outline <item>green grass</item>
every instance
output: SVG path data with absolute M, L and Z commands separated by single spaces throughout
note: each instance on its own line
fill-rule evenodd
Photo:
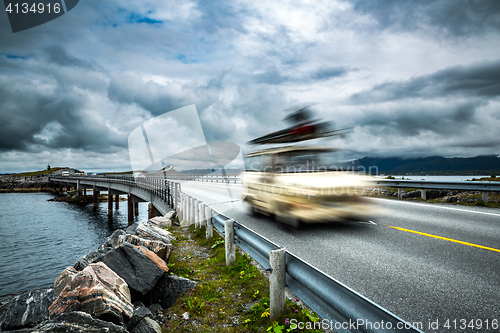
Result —
M 52 173 L 58 170 L 62 169 L 66 169 L 68 167 L 55 167 L 48 170 L 43 170 L 30 172 L 26 172 L 22 173 L 14 174 L 11 176 L 20 176 L 18 177 L 25 176 L 30 176 L 43 175 L 47 175 Z
M 191 279 L 199 282 L 199 286 L 186 295 L 180 297 L 172 307 L 165 311 L 165 315 L 171 317 L 167 327 L 162 325 L 162 332 L 287 332 L 291 323 L 285 324 L 286 319 L 296 319 L 303 322 L 308 322 L 318 317 L 298 305 L 298 302 L 288 300 L 285 311 L 274 323 L 269 320 L 269 282 L 254 265 L 252 259 L 246 254 L 236 251 L 236 260 L 234 264 L 226 267 L 224 239 L 214 231 L 214 237 L 207 241 L 205 237 L 205 227 L 195 230 L 192 225 L 190 228 L 175 227 L 170 229 L 178 238 L 173 242 L 175 249 L 169 260 L 169 271 L 173 274 Z M 301 330 L 297 329 L 293 332 L 321 332 L 317 330 Z M 185 321 L 182 316 L 187 311 L 191 317 Z

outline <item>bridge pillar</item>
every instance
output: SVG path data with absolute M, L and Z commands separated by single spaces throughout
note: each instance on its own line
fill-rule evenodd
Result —
M 108 187 L 108 216 L 112 216 L 113 214 L 113 196 L 112 191 L 110 187 Z
M 485 191 L 483 191 L 482 194 L 482 201 L 486 203 L 488 202 L 488 198 L 489 192 Z
M 80 183 L 80 180 L 77 180 L 77 197 L 80 197 L 82 195 L 82 191 Z
M 120 198 L 119 194 L 116 194 L 115 197 L 115 208 L 117 209 L 119 208 L 119 204 Z
M 398 188 L 398 199 L 401 200 L 402 198 L 402 193 L 403 189 L 402 188 Z
M 426 200 L 426 191 L 427 190 L 423 189 L 421 191 L 421 198 L 424 200 Z
M 127 197 L 128 215 L 128 224 L 129 226 L 133 224 L 134 221 L 133 210 L 132 194 L 128 193 Z
M 139 207 L 138 203 L 139 204 L 138 202 L 134 202 L 134 214 L 137 215 L 139 214 Z
M 59 194 L 62 194 L 63 192 L 62 181 L 60 181 L 59 184 Z
M 86 190 L 86 188 L 84 188 L 83 191 L 83 195 L 86 196 L 87 195 Z
M 96 187 L 94 184 L 93 189 L 93 208 L 96 208 L 97 206 L 97 194 L 98 196 Z

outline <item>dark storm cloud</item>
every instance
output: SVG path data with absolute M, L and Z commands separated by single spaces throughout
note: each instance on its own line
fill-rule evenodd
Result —
M 457 36 L 466 36 L 480 34 L 500 30 L 500 2 L 496 0 L 452 0 L 442 1 L 428 0 L 410 1 L 388 0 L 350 0 L 354 5 L 354 11 L 369 15 L 374 18 L 382 29 L 392 29 L 408 31 L 421 28 L 427 30 L 427 27 L 437 28 L 440 33 Z
M 55 64 L 63 66 L 71 66 L 78 67 L 86 69 L 93 69 L 94 65 L 91 62 L 83 60 L 73 56 L 69 55 L 65 49 L 60 45 L 55 44 L 48 46 L 45 50 L 46 53 L 50 62 L 52 62 Z
M 476 122 L 475 116 L 478 108 L 486 106 L 487 102 L 481 101 L 470 101 L 459 103 L 448 101 L 445 106 L 437 103 L 429 103 L 426 105 L 399 104 L 395 106 L 396 110 L 391 109 L 387 113 L 387 106 L 372 107 L 371 112 L 365 114 L 365 118 L 359 119 L 356 125 L 361 126 L 370 126 L 372 132 L 376 129 L 378 135 L 386 135 L 390 133 L 402 136 L 415 136 L 425 131 L 429 131 L 437 133 L 441 135 L 452 135 Z
M 397 82 L 392 81 L 376 85 L 370 90 L 351 95 L 351 100 L 356 103 L 364 103 L 390 101 L 409 98 L 435 98 L 449 96 L 492 97 L 500 96 L 500 61 L 497 61 L 466 66 L 459 66 L 442 70 L 430 75 L 415 77 L 405 81 Z
M 344 67 L 321 68 L 308 72 L 303 72 L 299 70 L 284 71 L 274 67 L 270 67 L 262 73 L 253 75 L 255 82 L 276 85 L 284 83 L 304 83 L 328 80 L 334 78 L 338 78 L 346 76 L 351 71 L 355 71 L 358 69 L 351 69 Z M 282 74 L 285 72 L 290 72 L 290 74 Z
M 49 46 L 44 50 L 28 58 L 0 58 L 0 72 L 8 72 L 10 75 L 0 75 L 0 143 L 0 151 L 16 150 L 21 151 L 36 151 L 41 146 L 48 148 L 72 148 L 93 151 L 108 152 L 119 146 L 124 147 L 126 139 L 114 133 L 100 120 L 87 111 L 96 107 L 91 103 L 88 93 L 94 89 L 103 85 L 102 78 L 96 73 L 92 71 L 92 64 L 69 54 L 60 46 Z

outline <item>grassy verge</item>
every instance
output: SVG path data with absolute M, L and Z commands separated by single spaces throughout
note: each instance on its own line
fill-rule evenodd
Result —
M 178 299 L 174 305 L 164 312 L 169 322 L 161 328 L 163 332 L 288 332 L 323 332 L 318 330 L 307 330 L 291 329 L 294 325 L 289 324 L 294 318 L 299 322 L 311 322 L 318 321 L 318 317 L 301 306 L 299 300 L 288 300 L 284 313 L 275 321 L 271 322 L 269 318 L 269 282 L 257 267 L 255 262 L 246 254 L 237 251 L 235 264 L 229 267 L 225 265 L 224 244 L 224 239 L 216 233 L 212 239 L 206 241 L 205 234 L 205 228 L 197 229 L 177 226 L 170 229 L 178 238 L 172 242 L 175 248 L 168 265 L 171 273 L 200 282 L 199 286 L 186 295 Z

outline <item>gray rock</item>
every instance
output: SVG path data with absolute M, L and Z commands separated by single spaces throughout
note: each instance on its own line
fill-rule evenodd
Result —
M 174 304 L 177 298 L 185 294 L 194 288 L 198 287 L 198 283 L 194 281 L 185 278 L 172 275 L 163 275 L 152 290 L 149 295 L 149 300 L 153 303 L 159 303 L 165 310 Z
M 161 267 L 140 249 L 129 243 L 125 243 L 108 252 L 97 260 L 102 261 L 128 284 L 132 295 L 134 298 L 134 293 L 144 295 L 150 291 L 165 272 L 165 269 Z M 158 260 L 162 260 L 156 256 Z
M 127 330 L 130 331 L 134 329 L 143 319 L 147 317 L 152 318 L 153 316 L 152 312 L 147 308 L 145 307 L 143 303 L 138 301 L 134 303 L 134 312 L 132 317 L 130 321 L 127 326 Z
M 56 298 L 53 288 L 46 288 L 44 289 L 39 289 L 22 293 L 14 297 L 7 303 L 2 306 L 2 312 L 0 318 L 0 329 L 5 330 L 11 330 L 28 327 L 32 327 L 49 318 L 49 313 L 48 308 Z
M 165 213 L 164 217 L 173 221 L 175 218 L 176 213 L 175 210 L 173 210 L 169 211 L 166 215 Z
M 132 225 L 128 226 L 126 230 L 125 230 L 127 234 L 136 235 L 136 232 L 135 231 L 138 225 L 137 223 L 133 223 Z
M 106 321 L 94 318 L 87 313 L 77 311 L 60 314 L 57 318 L 52 320 L 43 322 L 31 333 L 70 333 L 93 332 L 122 333 L 127 333 L 127 331 L 122 327 Z
M 143 236 L 150 237 L 168 244 L 170 241 L 175 239 L 175 237 L 169 232 L 160 228 L 159 228 L 154 224 L 150 222 L 141 222 L 138 226 L 135 231 L 137 235 L 143 237 Z
M 140 323 L 130 332 L 133 333 L 162 333 L 161 328 L 159 324 L 155 321 L 150 318 L 147 317 L 140 321 Z
M 101 250 L 108 251 L 113 249 L 117 247 L 123 243 L 123 238 L 120 236 L 124 236 L 128 234 L 127 233 L 120 229 L 118 229 L 113 232 L 111 236 L 109 236 L 106 240 L 98 249 Z
M 147 221 L 155 225 L 160 228 L 164 228 L 164 227 L 168 228 L 172 226 L 172 221 L 162 216 L 158 216 L 150 219 Z
M 80 258 L 73 266 L 77 271 L 81 271 L 86 268 L 89 264 L 97 262 L 103 255 L 110 251 L 110 249 L 97 249 L 99 250 L 95 250 Z

